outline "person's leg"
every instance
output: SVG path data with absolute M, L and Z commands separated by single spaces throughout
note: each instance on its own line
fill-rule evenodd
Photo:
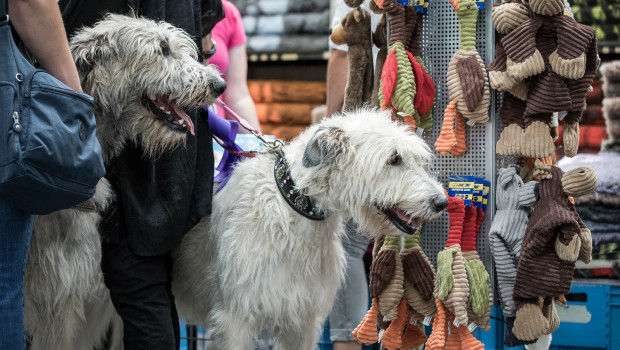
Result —
M 125 349 L 140 350 L 144 349 L 153 350 L 171 350 L 176 348 L 175 332 L 172 319 L 173 312 L 169 290 L 169 254 L 149 257 L 136 256 L 125 243 L 120 244 L 103 244 L 103 253 L 102 266 L 106 285 L 109 289 L 112 301 L 124 324 L 124 336 L 123 341 Z
M 179 318 L 175 303 L 175 299 L 172 290 L 172 278 L 173 262 L 171 253 L 166 254 L 167 264 L 167 269 L 168 279 L 166 285 L 167 292 L 169 297 L 169 301 L 171 306 L 171 317 L 172 325 L 174 333 L 176 349 L 180 349 L 180 329 Z
M 4 201 L 0 200 L 0 326 L 0 349 L 25 349 L 26 345 L 23 318 L 23 307 L 24 301 L 23 292 L 24 274 L 32 230 L 33 216 L 24 212 Z
M 369 241 L 367 237 L 357 234 L 357 227 L 351 220 L 346 224 L 345 234 L 342 239 L 347 261 L 347 266 L 344 283 L 338 293 L 331 312 L 329 316 L 330 330 L 330 338 L 333 343 L 333 350 L 361 350 L 361 345 L 356 342 L 352 336 L 352 332 L 363 318 L 368 308 L 368 286 L 364 266 L 363 257 L 366 251 Z

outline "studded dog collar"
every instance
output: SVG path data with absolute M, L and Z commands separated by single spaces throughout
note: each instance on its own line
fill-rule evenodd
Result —
M 274 167 L 274 175 L 277 186 L 286 202 L 297 212 L 308 219 L 315 220 L 324 220 L 327 216 L 324 212 L 318 209 L 315 202 L 309 197 L 303 194 L 297 189 L 295 188 L 295 184 L 290 174 L 290 169 L 285 157 L 284 153 L 281 149 L 277 151 Z

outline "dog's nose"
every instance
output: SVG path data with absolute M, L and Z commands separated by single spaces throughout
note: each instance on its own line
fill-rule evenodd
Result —
M 219 96 L 223 94 L 226 89 L 226 83 L 223 79 L 219 78 L 218 79 L 214 81 L 209 84 L 210 89 Z
M 440 212 L 444 210 L 448 205 L 449 204 L 448 199 L 444 196 L 439 196 L 432 199 L 432 203 L 436 212 Z

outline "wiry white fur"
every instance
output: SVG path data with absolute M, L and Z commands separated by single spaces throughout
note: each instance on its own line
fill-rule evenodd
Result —
M 402 233 L 389 222 L 378 208 L 398 208 L 414 216 L 430 220 L 438 215 L 430 200 L 439 196 L 445 198 L 442 187 L 427 174 L 425 166 L 432 160 L 428 146 L 404 126 L 391 122 L 389 113 L 370 110 L 363 110 L 344 116 L 332 117 L 310 128 L 283 149 L 298 188 L 315 200 L 330 216 L 324 221 L 313 221 L 299 215 L 282 198 L 274 178 L 274 154 L 264 154 L 239 162 L 228 183 L 213 199 L 213 212 L 186 235 L 175 253 L 173 288 L 179 312 L 190 321 L 215 328 L 214 339 L 218 349 L 252 349 L 252 340 L 271 328 L 277 337 L 277 348 L 283 350 L 309 350 L 315 347 L 322 323 L 330 310 L 344 274 L 345 260 L 340 238 L 345 219 L 353 218 L 363 230 L 373 235 Z M 320 150 L 320 164 L 306 168 L 302 163 L 313 150 Z M 396 150 L 403 158 L 402 164 L 394 166 L 387 163 Z
M 93 96 L 98 136 L 106 163 L 121 152 L 127 142 L 139 143 L 148 155 L 154 157 L 185 142 L 188 133 L 173 130 L 150 112 L 141 102 L 143 93 L 168 96 L 182 107 L 197 109 L 201 103 L 210 105 L 217 96 L 210 84 L 221 78 L 215 68 L 201 65 L 197 60 L 197 49 L 191 38 L 184 32 L 166 23 L 118 15 L 109 15 L 92 28 L 83 28 L 71 41 L 71 47 L 83 84 L 84 91 Z M 49 215 L 36 217 L 26 271 L 25 288 L 25 324 L 32 350 L 87 350 L 100 346 L 109 328 L 114 335 L 107 349 L 119 349 L 123 347 L 119 341 L 122 336 L 122 323 L 114 310 L 100 269 L 101 249 L 98 225 L 112 195 L 108 182 L 103 178 L 98 185 L 94 199 L 98 212 L 90 212 L 73 209 L 63 210 Z M 169 55 L 164 55 L 161 44 L 164 40 L 169 47 Z

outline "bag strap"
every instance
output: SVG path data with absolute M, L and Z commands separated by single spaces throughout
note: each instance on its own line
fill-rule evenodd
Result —
M 2 4 L 0 7 L 0 22 L 5 22 L 3 21 L 8 20 L 8 0 L 4 0 L 3 2 L 2 0 Z

